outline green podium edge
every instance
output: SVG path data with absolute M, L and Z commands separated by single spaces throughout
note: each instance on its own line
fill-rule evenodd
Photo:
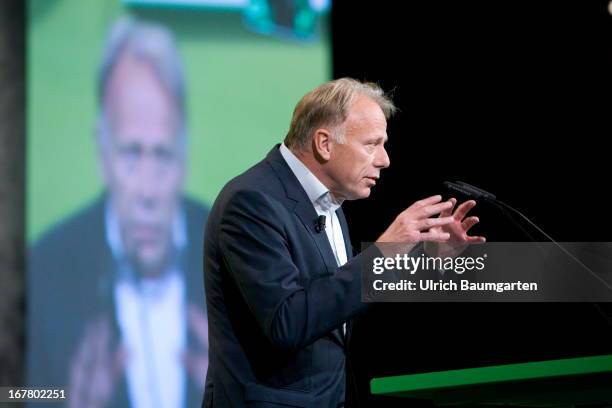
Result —
M 411 392 L 443 389 L 519 381 L 561 377 L 588 374 L 612 372 L 612 355 L 604 355 L 600 356 L 585 357 L 522 363 L 453 370 L 377 378 L 372 379 L 370 383 L 371 393 L 391 395 L 400 393 L 404 395 Z

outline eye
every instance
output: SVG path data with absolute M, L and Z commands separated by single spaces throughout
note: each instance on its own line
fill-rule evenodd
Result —
M 163 147 L 158 147 L 154 149 L 155 156 L 159 161 L 163 163 L 167 163 L 171 162 L 174 158 L 174 152 L 170 149 Z
M 133 144 L 132 145 L 122 146 L 119 148 L 119 152 L 121 156 L 129 160 L 135 160 L 139 158 L 142 152 L 142 148 L 139 145 Z

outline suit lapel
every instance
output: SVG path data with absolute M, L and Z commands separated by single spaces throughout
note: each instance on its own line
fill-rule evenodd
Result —
M 317 232 L 315 228 L 318 215 L 315 210 L 313 205 L 300 183 L 283 158 L 278 149 L 279 145 L 276 145 L 269 153 L 266 158 L 268 162 L 276 172 L 285 190 L 287 197 L 295 203 L 294 211 L 308 232 L 318 249 L 328 274 L 333 274 L 337 266 L 334 254 L 326 234 L 323 232 Z
M 338 266 L 326 233 L 324 231 L 318 232 L 316 230 L 316 221 L 318 216 L 313 206 L 310 202 L 301 201 L 296 206 L 294 210 L 296 214 L 300 219 L 308 231 L 316 245 L 323 260 L 328 274 L 333 274 L 335 270 Z
M 275 171 L 284 187 L 287 197 L 295 202 L 294 211 L 308 232 L 317 247 L 328 274 L 333 274 L 338 266 L 327 235 L 324 231 L 316 232 L 316 223 L 318 215 L 305 191 L 296 177 L 278 150 L 279 145 L 276 145 L 265 158 Z M 332 330 L 329 335 L 329 338 L 341 347 L 345 347 L 344 337 L 342 333 L 342 328 Z M 341 224 L 345 242 L 347 244 L 348 230 L 346 227 L 346 221 L 343 214 Z M 347 258 L 350 259 L 353 255 L 348 246 L 347 249 Z

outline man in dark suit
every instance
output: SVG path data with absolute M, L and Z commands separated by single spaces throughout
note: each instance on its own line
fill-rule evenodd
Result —
M 479 220 L 465 215 L 476 204 L 472 201 L 461 204 L 453 213 L 455 199 L 443 202 L 440 196 L 429 197 L 412 205 L 399 215 L 373 246 L 353 258 L 346 221 L 340 206 L 343 200 L 366 198 L 389 162 L 384 146 L 387 139 L 386 121 L 396 108 L 378 86 L 349 79 L 340 79 L 320 86 L 303 97 L 295 109 L 289 132 L 283 144 L 273 148 L 264 160 L 227 184 L 213 205 L 206 230 L 205 248 L 205 282 L 210 334 L 210 367 L 207 375 L 204 407 L 263 407 L 284 406 L 307 407 L 335 407 L 344 405 L 345 383 L 345 347 L 350 331 L 345 324 L 367 306 L 361 300 L 361 265 L 371 257 L 392 254 L 384 242 L 401 243 L 402 251 L 409 251 L 416 243 L 424 241 L 444 243 L 430 247 L 433 252 L 448 251 L 449 241 L 453 249 L 484 238 L 467 236 L 467 230 Z
M 99 113 L 96 138 L 99 166 L 105 190 L 93 203 L 52 228 L 33 247 L 29 260 L 29 325 L 28 340 L 29 381 L 32 386 L 66 388 L 69 407 L 150 407 L 169 408 L 192 407 L 201 403 L 208 358 L 207 326 L 201 277 L 203 236 L 200 226 L 207 221 L 208 209 L 183 195 L 186 165 L 185 87 L 180 57 L 170 32 L 162 26 L 122 18 L 112 26 L 104 50 L 99 79 Z
M 121 274 L 120 263 L 108 243 L 105 216 L 108 195 L 102 195 L 91 204 L 52 229 L 37 242 L 29 257 L 28 302 L 29 317 L 28 348 L 29 384 L 46 387 L 55 386 L 88 394 L 93 402 L 71 395 L 71 406 L 125 407 L 134 406 L 125 372 L 127 360 L 134 351 L 126 348 L 122 338 L 122 330 L 118 317 L 122 315 L 114 287 Z M 208 209 L 187 197 L 180 200 L 181 211 L 186 219 L 186 245 L 175 253 L 175 262 L 185 289 L 184 298 L 189 320 L 185 334 L 185 351 L 191 353 L 191 359 L 198 355 L 207 356 L 207 338 L 202 330 L 203 291 L 200 272 L 202 267 L 201 246 L 203 242 L 200 224 L 206 222 Z M 185 402 L 179 406 L 191 407 L 200 404 L 205 367 L 196 373 L 185 376 Z M 165 387 L 163 376 L 158 386 Z M 178 355 L 177 363 L 183 364 Z

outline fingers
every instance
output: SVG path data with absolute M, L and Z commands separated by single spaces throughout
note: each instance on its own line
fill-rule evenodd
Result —
M 94 365 L 95 355 L 96 326 L 96 322 L 91 322 L 87 324 L 84 336 L 78 353 L 78 357 L 80 368 L 84 373 L 91 368 L 90 367 Z
M 442 203 L 442 195 L 435 195 L 416 202 L 402 212 L 376 242 L 407 242 L 414 243 L 425 240 L 434 242 L 459 241 L 468 242 L 466 232 L 479 221 L 477 217 L 471 217 L 464 219 L 469 211 L 476 205 L 476 201 L 472 200 L 467 201 L 458 206 L 457 198 L 452 198 Z M 483 242 L 481 237 L 476 237 L 473 242 Z
M 114 382 L 114 357 L 111 348 L 111 324 L 108 316 L 103 316 L 98 319 L 94 325 L 94 338 L 93 342 L 94 364 L 91 371 L 88 376 L 89 400 L 92 407 L 103 407 L 111 396 Z
M 435 204 L 441 201 L 443 196 L 439 195 L 435 195 L 415 202 L 416 205 L 424 207 L 430 205 Z
M 450 198 L 448 201 L 452 204 L 450 208 L 444 210 L 440 213 L 440 217 L 445 217 L 452 216 L 453 209 L 454 209 L 457 202 L 458 201 L 454 198 Z
M 77 408 L 83 405 L 89 399 L 86 395 L 88 391 L 87 382 L 91 376 L 90 374 L 94 365 L 94 357 L 96 326 L 97 322 L 91 322 L 86 324 L 84 334 L 70 365 L 70 373 L 69 377 L 70 381 L 69 387 L 71 395 L 69 406 Z
M 69 405 L 73 407 L 79 407 L 85 405 L 92 407 L 102 407 L 106 405 L 113 392 L 116 381 L 123 372 L 127 355 L 126 351 L 122 348 L 112 351 L 112 334 L 110 318 L 106 315 L 87 324 L 84 336 L 71 363 L 70 374 L 70 388 L 74 402 Z
M 462 224 L 461 224 L 464 231 L 465 232 L 469 231 L 473 226 L 479 222 L 479 218 L 475 216 L 472 216 L 463 221 Z
M 83 381 L 85 377 L 85 369 L 87 356 L 86 351 L 89 325 L 85 333 L 84 340 L 79 345 L 77 350 L 70 363 L 69 384 L 68 388 L 69 388 L 70 397 L 68 406 L 71 408 L 77 408 L 83 405 L 83 400 L 82 396 L 83 388 Z
M 439 214 L 446 210 L 450 210 L 455 205 L 450 201 L 446 201 L 441 203 L 430 205 L 420 208 L 418 214 L 422 217 L 428 217 Z
M 447 242 L 450 238 L 450 234 L 445 232 L 429 231 L 428 232 L 422 233 L 421 233 L 420 237 L 420 241 L 439 242 Z
M 468 218 L 462 222 L 462 227 L 464 231 L 465 235 L 465 239 L 467 243 L 474 244 L 480 244 L 486 242 L 486 238 L 482 236 L 468 236 L 467 233 L 473 226 L 479 222 L 479 217 L 473 216 Z
M 472 200 L 469 200 L 459 205 L 455 211 L 454 216 L 459 221 L 463 220 L 469 211 L 476 206 L 476 201 Z
M 203 348 L 207 348 L 208 342 L 208 324 L 207 319 L 204 313 L 196 305 L 190 304 L 187 311 L 188 319 L 189 326 L 199 341 Z
M 97 366 L 103 365 L 108 363 L 110 355 L 110 342 L 111 338 L 110 333 L 110 323 L 106 317 L 102 317 L 94 324 L 93 335 L 93 339 L 92 344 L 93 348 L 92 352 L 94 360 L 94 364 Z
M 455 221 L 454 217 L 449 216 L 442 218 L 428 218 L 420 220 L 415 223 L 415 228 L 420 231 L 435 227 L 446 225 L 451 223 Z

